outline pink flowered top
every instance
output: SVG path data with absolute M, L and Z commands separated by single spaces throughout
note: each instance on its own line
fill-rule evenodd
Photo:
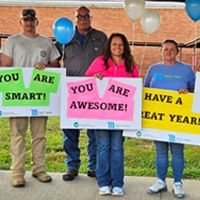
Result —
M 108 61 L 109 68 L 107 70 L 105 67 L 103 59 L 103 56 L 98 56 L 93 62 L 88 69 L 85 74 L 87 76 L 93 76 L 98 73 L 99 73 L 104 77 L 135 77 L 135 78 L 139 77 L 139 73 L 138 68 L 136 64 L 134 64 L 133 70 L 133 74 L 129 73 L 126 72 L 125 69 L 124 61 L 122 61 L 117 67 L 114 63 L 110 58 Z

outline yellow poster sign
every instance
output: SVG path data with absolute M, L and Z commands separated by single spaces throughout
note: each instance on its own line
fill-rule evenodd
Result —
M 143 88 L 143 92 L 142 121 L 142 127 L 149 129 L 156 129 L 160 130 L 177 132 L 195 134 L 200 134 L 200 114 L 192 112 L 192 106 L 194 94 L 190 93 L 184 94 L 180 94 L 176 91 L 172 91 L 156 89 L 148 88 Z

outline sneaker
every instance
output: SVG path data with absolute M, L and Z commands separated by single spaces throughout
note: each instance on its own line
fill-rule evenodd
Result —
M 115 196 L 122 196 L 124 193 L 123 189 L 119 187 L 114 187 L 112 190 L 112 195 Z
M 26 182 L 23 176 L 13 176 L 12 179 L 12 186 L 15 187 L 24 187 Z
M 99 194 L 102 195 L 110 195 L 111 193 L 111 191 L 110 187 L 106 186 L 99 188 Z
M 175 182 L 172 187 L 172 192 L 173 192 L 175 197 L 178 198 L 184 198 L 185 197 L 183 189 L 182 184 L 181 182 Z
M 87 176 L 92 178 L 95 177 L 96 177 L 96 172 L 94 171 L 90 171 L 90 169 L 87 173 Z
M 46 172 L 42 171 L 44 172 L 40 172 L 35 174 L 33 173 L 32 175 L 33 177 L 38 179 L 40 182 L 44 182 L 44 183 L 53 181 L 52 180 L 51 176 L 49 176 Z
M 167 190 L 167 186 L 165 182 L 160 179 L 159 179 L 150 187 L 149 188 L 147 191 L 147 193 L 151 194 L 155 194 L 161 192 L 166 192 Z
M 78 171 L 74 169 L 69 168 L 69 170 L 68 168 L 66 172 L 63 176 L 63 180 L 65 181 L 69 181 L 74 180 L 74 178 L 78 175 Z

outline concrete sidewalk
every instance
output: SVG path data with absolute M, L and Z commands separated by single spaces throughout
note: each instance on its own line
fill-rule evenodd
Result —
M 98 193 L 98 188 L 97 183 L 95 178 L 88 178 L 86 174 L 81 174 L 72 181 L 67 182 L 62 180 L 62 173 L 48 173 L 52 176 L 53 180 L 51 183 L 42 183 L 37 180 L 31 176 L 31 172 L 27 172 L 25 176 L 26 182 L 26 187 L 22 188 L 15 188 L 11 186 L 11 171 L 0 171 L 0 200 L 112 200 L 116 200 L 120 199 L 129 200 L 171 200 L 175 199 L 171 191 L 173 179 L 167 179 L 168 188 L 168 192 L 163 193 L 154 195 L 150 195 L 146 193 L 147 188 L 153 184 L 156 178 L 150 177 L 144 177 L 126 176 L 124 189 L 125 193 L 123 197 L 105 196 L 100 196 Z M 200 200 L 200 181 L 195 180 L 191 180 L 185 179 L 183 182 L 186 200 Z

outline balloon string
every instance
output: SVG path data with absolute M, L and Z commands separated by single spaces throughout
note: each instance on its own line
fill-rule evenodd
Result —
M 62 64 L 61 68 L 64 68 L 64 49 L 65 45 L 63 45 L 62 52 Z
M 134 49 L 134 20 L 133 23 L 132 29 L 133 33 L 132 38 L 133 36 L 132 41 L 132 53 Z
M 140 68 L 139 72 L 140 76 L 142 71 L 145 55 L 146 51 L 147 43 L 149 39 L 149 35 L 150 36 L 148 33 L 147 38 L 144 49 L 142 56 Z
M 194 70 L 196 73 L 197 67 L 197 63 L 196 58 L 197 54 L 196 50 L 197 52 L 197 24 L 195 21 L 195 41 L 194 54 Z

